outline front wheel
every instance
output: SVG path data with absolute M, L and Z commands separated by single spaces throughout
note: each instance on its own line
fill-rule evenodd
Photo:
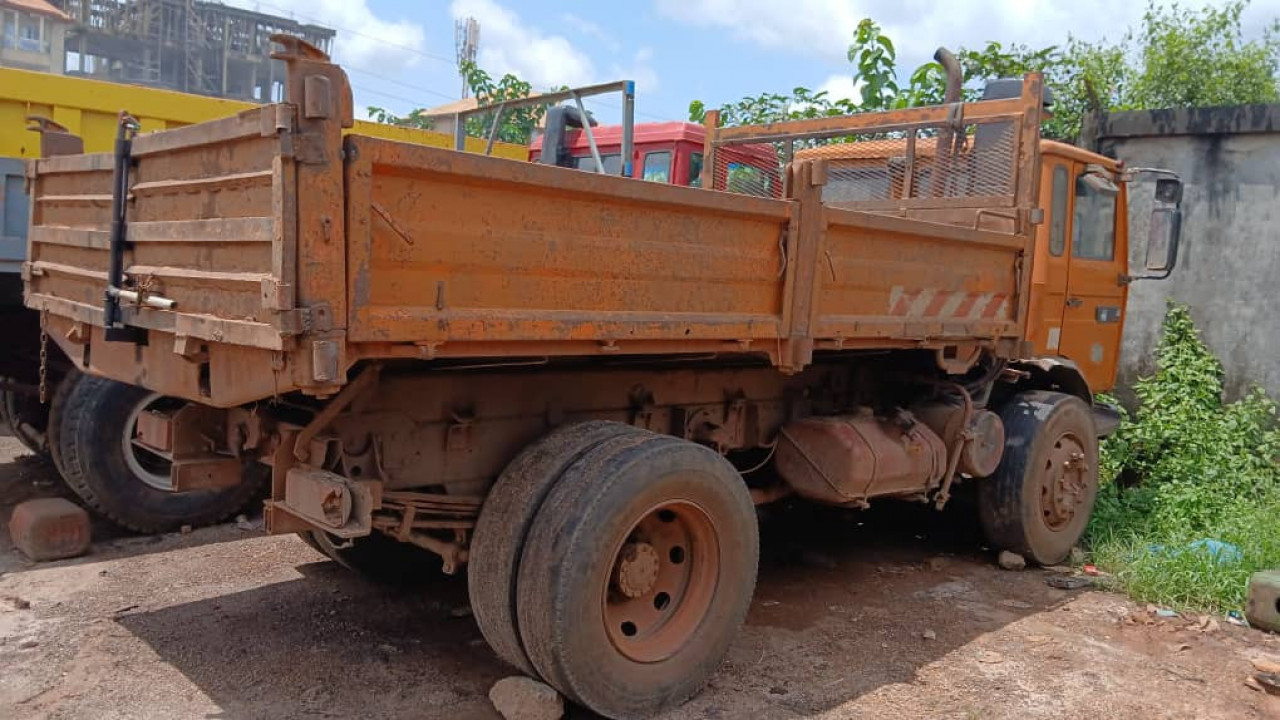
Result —
M 1086 529 L 1098 489 L 1098 442 L 1092 415 L 1086 403 L 1075 396 L 1045 391 L 1033 391 L 1017 395 L 999 411 L 1007 433 L 1004 455 L 994 475 L 979 481 L 979 512 L 987 539 L 996 547 L 1019 553 L 1043 566 L 1063 562 Z
M 242 482 L 230 488 L 174 492 L 169 476 L 169 461 L 134 442 L 137 419 L 145 410 L 183 402 L 158 396 L 145 389 L 97 377 L 83 376 L 69 388 L 56 423 L 58 448 L 55 457 L 66 482 L 89 507 L 123 527 L 141 532 L 163 532 L 186 525 L 197 526 L 218 522 L 241 509 L 256 495 L 268 475 L 266 467 L 251 459 L 246 460 Z
M 745 619 L 755 584 L 759 550 L 757 521 L 750 495 L 734 468 L 714 451 L 686 441 L 660 436 L 625 435 L 604 441 L 580 456 L 564 470 L 538 511 L 523 550 L 517 582 L 518 628 L 529 659 L 543 679 L 573 700 L 609 718 L 645 718 L 684 701 L 700 690 L 723 658 Z

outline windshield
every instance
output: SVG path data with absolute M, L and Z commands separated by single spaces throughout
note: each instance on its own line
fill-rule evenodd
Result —
M 601 160 L 606 174 L 613 175 L 619 175 L 621 172 L 621 154 L 601 154 Z M 593 172 L 597 170 L 596 164 L 593 158 L 589 155 L 583 156 L 574 156 L 575 168 Z

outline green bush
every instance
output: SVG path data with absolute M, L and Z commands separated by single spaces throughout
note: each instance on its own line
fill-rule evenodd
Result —
M 1259 389 L 1233 403 L 1223 403 L 1223 368 L 1201 340 L 1185 306 L 1171 303 L 1164 322 L 1155 375 L 1136 382 L 1138 408 L 1102 446 L 1101 479 L 1103 483 L 1088 537 L 1090 553 L 1101 569 L 1114 573 L 1119 585 L 1137 599 L 1197 610 L 1226 610 L 1242 608 L 1248 576 L 1255 571 L 1280 566 L 1280 432 L 1276 427 L 1277 405 Z M 1191 544 L 1203 539 L 1222 541 L 1238 548 L 1239 554 L 1217 555 Z

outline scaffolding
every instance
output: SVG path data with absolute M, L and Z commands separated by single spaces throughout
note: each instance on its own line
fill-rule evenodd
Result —
M 255 102 L 275 102 L 283 99 L 284 67 L 269 58 L 272 47 L 269 38 L 277 32 L 296 36 L 330 53 L 335 30 L 280 17 L 201 0 L 50 0 L 76 22 L 68 31 L 66 41 L 66 74 Z

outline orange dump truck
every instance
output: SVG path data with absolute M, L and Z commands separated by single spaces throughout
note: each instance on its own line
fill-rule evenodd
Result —
M 424 556 L 451 573 L 466 563 L 475 619 L 497 655 L 607 717 L 643 717 L 691 697 L 720 662 L 746 615 L 755 582 L 758 542 L 755 506 L 788 496 L 853 508 L 884 497 L 944 505 L 956 481 L 975 484 L 990 542 L 1046 564 L 1065 558 L 1087 522 L 1097 486 L 1098 426 L 1087 380 L 1070 362 L 1036 355 L 1029 341 L 1037 228 L 1043 226 L 1040 78 L 1029 75 L 1013 98 L 763 127 L 710 129 L 706 140 L 703 189 L 672 186 L 342 134 L 352 117 L 344 72 L 308 46 L 287 42 L 288 102 L 245 111 L 236 117 L 121 140 L 114 155 L 65 155 L 30 162 L 33 206 L 25 302 L 43 313 L 51 336 L 93 383 L 62 428 L 63 450 L 99 479 L 127 471 L 126 454 L 144 451 L 179 492 L 234 486 L 253 472 L 270 471 L 267 531 L 298 534 L 336 559 L 370 572 L 422 572 Z M 730 194 L 729 145 L 834 138 L 902 141 L 903 150 L 878 154 L 902 179 L 894 197 L 823 201 L 835 165 L 825 157 L 789 161 L 781 198 Z M 127 416 L 97 418 L 129 431 L 75 433 L 72 419 L 138 405 L 112 399 L 152 393 L 161 400 Z M 1097 185 L 1126 181 L 1099 159 Z M 938 145 L 928 163 L 914 155 L 926 136 Z

